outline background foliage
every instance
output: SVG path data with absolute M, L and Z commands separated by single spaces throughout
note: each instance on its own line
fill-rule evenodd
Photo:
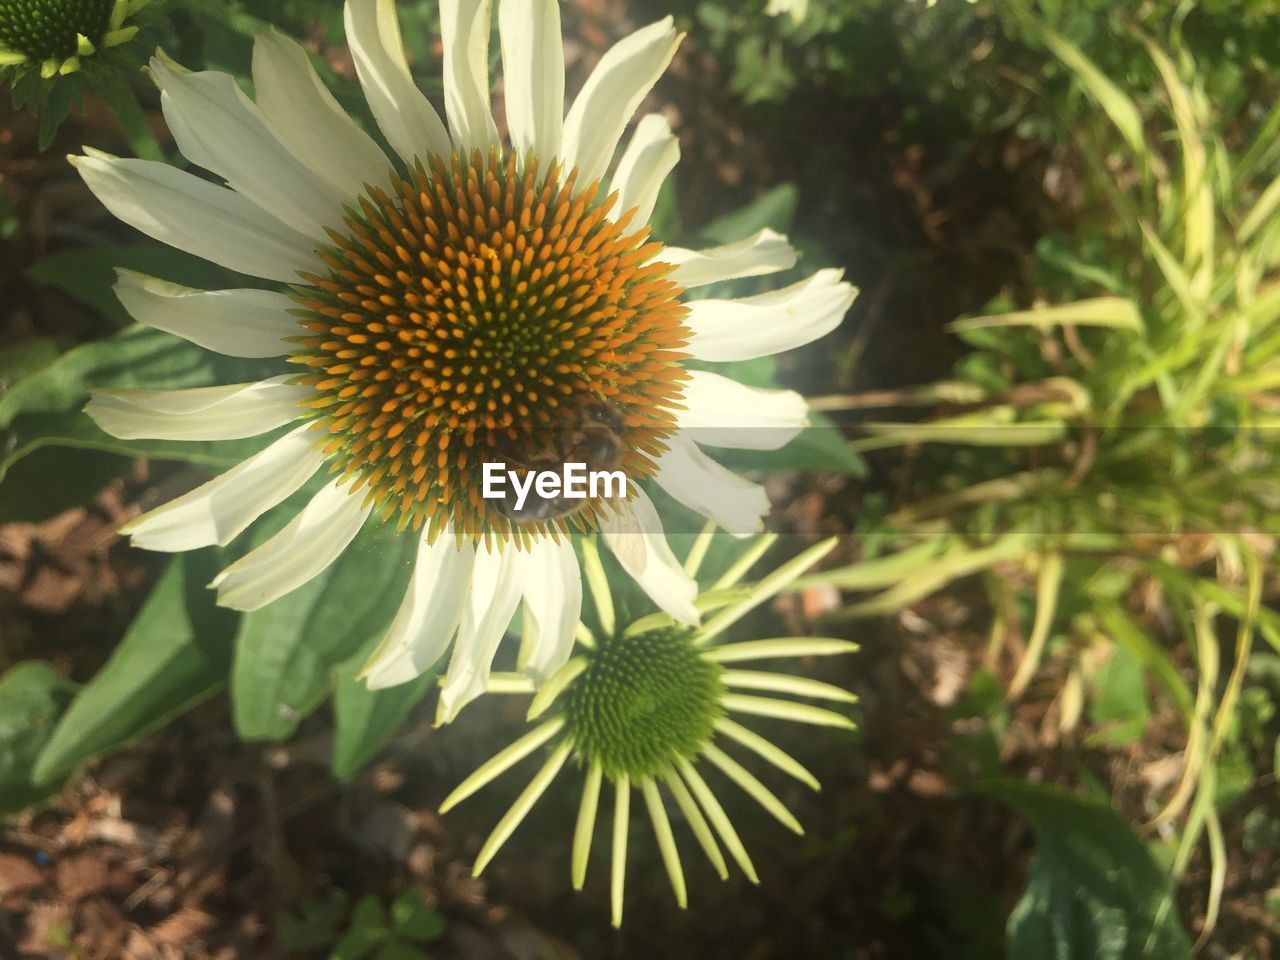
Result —
M 266 609 L 242 616 L 216 607 L 205 587 L 215 571 L 286 522 L 287 502 L 242 542 L 169 560 L 131 551 L 111 534 L 126 515 L 164 500 L 263 444 L 117 441 L 78 412 L 92 387 L 187 387 L 253 378 L 254 368 L 130 324 L 110 290 L 118 266 L 201 287 L 229 285 L 229 274 L 126 233 L 93 204 L 60 157 L 87 144 L 183 162 L 166 139 L 146 79 L 89 94 L 82 116 L 71 97 L 29 117 L 36 95 L 15 83 L 0 154 L 0 809 L 11 814 L 0 855 L 42 867 L 29 836 L 51 836 L 52 876 L 71 872 L 67 830 L 108 810 L 151 831 L 167 815 L 213 830 L 223 795 L 260 854 L 212 834 L 222 899 L 175 880 L 190 864 L 150 850 L 136 878 L 175 888 L 169 900 L 137 901 L 107 884 L 78 900 L 56 879 L 18 888 L 26 925 L 0 929 L 0 952 L 97 949 L 121 928 L 150 937 L 182 909 L 211 918 L 184 946 L 342 957 L 505 956 L 502 937 L 525 936 L 551 956 L 711 953 L 715 956 L 841 956 L 1184 957 L 1196 946 L 1216 956 L 1273 957 L 1280 929 L 1276 775 L 1280 654 L 1276 557 L 1280 219 L 1280 17 L 1272 0 L 1109 3 L 810 0 L 805 20 L 766 16 L 764 0 L 594 0 L 566 6 L 572 89 L 601 50 L 631 26 L 674 11 L 690 36 L 654 102 L 679 120 L 684 160 L 659 205 L 658 234 L 685 244 L 726 242 L 765 225 L 794 233 L 805 254 L 801 269 L 841 265 L 864 292 L 842 329 L 819 346 L 735 371 L 748 383 L 784 382 L 814 396 L 829 420 L 783 454 L 735 462 L 741 470 L 791 468 L 772 481 L 783 538 L 761 570 L 820 533 L 850 533 L 841 563 L 808 578 L 801 593 L 748 625 L 764 637 L 788 626 L 856 636 L 867 651 L 843 678 L 863 695 L 862 733 L 793 748 L 829 787 L 796 807 L 814 828 L 802 848 L 778 842 L 764 890 L 696 888 L 691 916 L 674 921 L 658 891 L 660 865 L 636 859 L 638 910 L 610 949 L 599 896 L 581 906 L 562 895 L 565 853 L 543 836 L 511 847 L 513 862 L 486 892 L 459 873 L 475 830 L 429 814 L 450 785 L 512 729 L 503 711 L 430 732 L 432 677 L 372 694 L 353 675 L 393 613 L 409 569 L 405 545 L 371 527 L 325 576 Z M 306 41 L 341 103 L 368 121 L 343 45 L 340 4 L 286 0 L 172 0 L 147 27 L 180 63 L 247 75 L 252 36 L 273 24 Z M 420 85 L 438 99 L 437 5 L 401 0 L 402 27 Z M 36 931 L 40 905 L 66 901 L 65 918 Z M 129 767 L 172 771 L 165 787 Z

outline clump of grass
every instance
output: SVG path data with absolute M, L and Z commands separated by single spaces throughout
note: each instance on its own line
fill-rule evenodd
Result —
M 1105 200 L 1106 217 L 1073 251 L 1048 246 L 1040 260 L 1056 279 L 1047 287 L 1055 299 L 956 322 L 951 328 L 974 348 L 949 381 L 873 397 L 829 398 L 827 408 L 917 410 L 920 415 L 867 423 L 858 450 L 927 446 L 916 475 L 929 477 L 923 496 L 889 516 L 883 556 L 808 579 L 870 594 L 844 611 L 851 618 L 895 611 L 966 575 L 984 574 L 996 612 L 1016 610 L 1015 596 L 1031 585 L 1036 605 L 1006 687 L 1011 698 L 1024 694 L 1046 657 L 1061 657 L 1070 678 L 1057 695 L 1061 727 L 1075 725 L 1100 646 L 1136 662 L 1183 716 L 1188 737 L 1180 774 L 1151 816 L 1151 826 L 1182 822 L 1172 868 L 1180 874 L 1198 840 L 1207 833 L 1214 867 L 1206 933 L 1214 926 L 1226 864 L 1214 793 L 1218 760 L 1231 733 L 1256 637 L 1280 652 L 1280 613 L 1263 605 L 1264 586 L 1280 575 L 1275 548 L 1280 528 L 1280 180 L 1264 176 L 1280 157 L 1280 108 L 1275 109 L 1246 143 L 1227 146 L 1190 57 L 1174 37 L 1169 49 L 1139 35 L 1163 82 L 1164 116 L 1148 113 L 1065 38 L 1015 7 L 1016 15 L 1072 73 L 1097 110 L 1097 121 L 1075 131 L 1088 196 Z M 1013 625 L 998 614 L 990 660 L 1000 660 Z

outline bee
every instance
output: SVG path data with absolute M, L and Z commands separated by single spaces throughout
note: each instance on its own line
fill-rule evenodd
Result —
M 603 400 L 593 399 L 571 412 L 568 423 L 559 430 L 555 438 L 533 456 L 525 458 L 509 457 L 515 467 L 534 472 L 554 472 L 562 475 L 566 463 L 584 463 L 588 472 L 611 472 L 620 469 L 626 450 L 623 433 L 624 419 L 620 412 Z M 542 497 L 531 487 L 520 509 L 515 506 L 517 493 L 509 487 L 505 496 L 494 501 L 497 510 L 504 516 L 517 523 L 534 523 L 565 517 L 582 508 L 589 500 L 564 496 Z

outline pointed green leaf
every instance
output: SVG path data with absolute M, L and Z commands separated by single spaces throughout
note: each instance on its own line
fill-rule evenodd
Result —
M 333 694 L 334 738 L 331 769 L 338 779 L 348 779 L 369 763 L 394 735 L 418 703 L 431 689 L 443 661 L 414 680 L 386 689 L 370 690 L 364 680 L 355 679 L 380 638 L 376 636 L 361 651 L 338 667 Z
M 1058 305 L 1037 307 L 1033 309 L 995 314 L 956 321 L 948 325 L 949 331 L 958 332 L 994 327 L 1023 326 L 1044 330 L 1059 326 L 1096 326 L 1141 331 L 1142 323 L 1138 309 L 1132 301 L 1123 297 L 1099 297 Z
M 15 812 L 39 801 L 51 792 L 51 785 L 40 783 L 34 776 L 33 768 L 37 757 L 59 717 L 73 697 L 76 685 L 42 661 L 30 661 L 16 665 L 0 677 L 0 813 Z
M 176 556 L 109 660 L 82 689 L 41 752 L 35 770 L 40 782 L 50 782 L 90 757 L 120 749 L 210 696 L 227 680 L 237 616 L 233 612 L 217 607 L 206 585 L 218 568 L 219 552 L 201 551 Z
M 261 609 L 245 614 L 236 640 L 232 682 L 233 715 L 239 734 L 250 740 L 281 740 L 291 735 L 302 718 L 317 707 L 329 691 L 335 668 L 377 639 L 393 618 L 408 582 L 419 537 L 372 519 L 333 565 L 310 582 Z M 256 546 L 270 535 L 269 525 L 260 524 L 253 541 Z
M 1102 802 L 1076 797 L 1057 788 L 1018 781 L 991 781 L 980 791 L 1012 807 L 1028 821 L 1035 833 L 1036 847 L 1023 896 L 1008 919 L 1008 955 L 1011 960 L 1096 958 L 1110 960 L 1179 960 L 1191 956 L 1188 940 L 1172 913 L 1160 909 L 1172 894 L 1170 881 L 1126 822 Z

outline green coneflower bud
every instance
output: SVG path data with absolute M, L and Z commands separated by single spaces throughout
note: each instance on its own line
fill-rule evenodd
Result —
M 830 638 L 785 638 L 718 644 L 717 637 L 749 611 L 781 591 L 835 546 L 831 540 L 808 550 L 748 589 L 732 589 L 751 563 L 740 563 L 698 600 L 704 612 L 715 611 L 699 629 L 676 626 L 664 615 L 649 616 L 616 633 L 612 629 L 612 603 L 593 588 L 605 628 L 599 638 L 580 630 L 581 650 L 536 691 L 528 716 L 540 723 L 476 770 L 445 799 L 440 811 L 448 810 L 542 747 L 551 753 L 482 846 L 473 869 L 479 875 L 569 760 L 586 774 L 571 853 L 574 889 L 582 889 L 604 779 L 613 786 L 611 894 L 613 925 L 621 924 L 632 790 L 639 789 L 678 905 L 687 906 L 687 888 L 667 805 L 670 798 L 720 877 L 729 876 L 721 845 L 753 884 L 759 878 L 743 843 L 700 768 L 715 767 L 791 831 L 803 834 L 800 824 L 775 793 L 722 747 L 731 743 L 816 790 L 819 782 L 798 761 L 735 719 L 732 715 L 767 717 L 848 729 L 854 725 L 844 714 L 778 695 L 851 703 L 856 696 L 831 684 L 776 672 L 738 669 L 737 664 L 757 660 L 842 654 L 856 651 L 856 643 Z M 521 677 L 495 677 L 491 690 L 512 693 L 522 688 Z M 756 560 L 764 549 L 749 549 L 746 560 Z
M 151 0 L 7 0 L 0 8 L 0 66 L 30 64 L 39 64 L 41 75 L 46 78 L 78 71 L 82 58 L 101 50 L 125 43 L 138 33 L 137 26 L 126 24 L 127 19 L 147 4 Z

